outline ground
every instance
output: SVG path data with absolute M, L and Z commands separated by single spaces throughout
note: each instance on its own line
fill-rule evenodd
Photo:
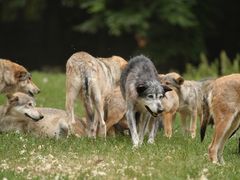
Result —
M 169 139 L 163 136 L 163 130 L 159 131 L 155 145 L 149 145 L 146 143 L 139 149 L 133 151 L 130 136 L 125 136 L 109 137 L 105 140 L 100 138 L 95 140 L 84 138 L 71 137 L 57 140 L 46 138 L 40 138 L 25 134 L 20 134 L 12 133 L 0 135 L 0 179 L 38 179 L 42 178 L 53 179 L 112 179 L 169 179 L 238 179 L 240 175 L 240 156 L 237 152 L 238 140 L 239 135 L 230 139 L 226 146 L 224 153 L 224 157 L 226 162 L 225 166 L 213 165 L 208 159 L 207 148 L 211 140 L 212 128 L 208 126 L 206 138 L 202 144 L 199 135 L 194 139 L 183 135 L 177 118 L 174 125 L 174 130 L 173 137 Z M 60 108 L 64 109 L 65 99 L 65 75 L 60 73 L 53 74 L 34 72 L 33 79 L 41 89 L 41 93 L 37 97 L 37 102 L 38 106 Z M 77 104 L 76 109 L 78 115 L 82 116 L 83 114 L 81 106 Z M 4 97 L 1 95 L 0 103 L 4 103 Z

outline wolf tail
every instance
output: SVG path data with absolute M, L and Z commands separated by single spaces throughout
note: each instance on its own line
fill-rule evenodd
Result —
M 202 108 L 203 110 L 203 117 L 201 123 L 200 135 L 201 137 L 201 142 L 204 140 L 205 134 L 207 127 L 210 117 L 209 108 L 207 100 L 206 96 L 205 98 L 204 96 Z
M 88 78 L 92 76 L 90 76 L 86 75 L 83 79 L 84 83 L 83 81 L 83 88 L 82 86 L 83 92 L 83 101 L 87 117 L 90 121 L 93 121 L 94 116 L 94 112 L 92 100 L 91 89 L 91 79 Z

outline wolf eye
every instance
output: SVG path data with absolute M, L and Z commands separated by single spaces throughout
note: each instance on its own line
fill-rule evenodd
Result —
M 149 96 L 147 97 L 152 99 L 153 97 L 153 95 L 147 95 Z
M 164 98 L 165 95 L 162 94 L 160 95 L 159 96 L 160 99 Z
M 32 103 L 28 103 L 28 106 L 33 106 L 33 104 Z

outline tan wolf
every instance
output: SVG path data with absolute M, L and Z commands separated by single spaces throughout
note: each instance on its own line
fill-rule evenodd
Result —
M 183 130 L 185 133 L 190 132 L 192 138 L 195 138 L 196 134 L 197 122 L 197 117 L 199 116 L 201 122 L 203 118 L 203 115 L 204 97 L 208 96 L 210 86 L 214 80 L 215 79 L 211 79 L 200 81 L 195 81 L 185 80 L 182 76 L 177 73 L 173 72 L 163 75 L 160 76 L 160 81 L 171 88 L 177 93 L 179 100 L 179 106 L 178 111 L 180 115 L 181 119 L 182 125 Z
M 124 59 L 118 56 L 113 56 L 109 58 L 96 58 L 85 52 L 79 52 L 72 55 L 68 60 L 66 66 L 66 110 L 68 114 L 70 122 L 68 123 L 70 124 L 75 122 L 74 117 L 74 101 L 77 99 L 78 95 L 81 99 L 85 108 L 87 121 L 87 126 L 89 130 L 88 136 L 92 137 L 96 137 L 98 126 L 99 128 L 99 135 L 106 137 L 107 127 L 104 118 L 104 108 L 106 99 L 108 95 L 112 93 L 119 83 L 122 70 L 124 69 L 127 63 Z
M 39 88 L 32 82 L 31 75 L 24 67 L 16 63 L 12 62 L 9 60 L 0 59 L 0 93 L 4 93 L 6 94 L 15 92 L 20 91 L 26 93 L 27 93 L 32 96 L 40 92 Z
M 175 119 L 176 114 L 179 107 L 179 99 L 177 93 L 174 91 L 168 91 L 170 92 L 166 92 L 165 96 L 167 97 L 163 99 L 163 105 L 165 110 L 162 113 L 162 120 L 164 128 L 164 133 L 166 137 L 171 138 L 172 136 L 172 129 L 173 122 Z
M 111 94 L 107 96 L 104 111 L 105 109 L 105 115 L 107 131 L 108 133 L 111 128 L 114 128 L 114 125 L 118 124 L 116 123 L 121 123 L 126 129 L 126 122 L 125 115 L 127 110 L 127 106 L 125 101 L 122 96 L 119 85 L 118 87 L 114 89 L 114 90 Z M 125 122 L 125 126 L 124 124 Z
M 68 134 L 68 130 L 67 115 L 65 111 L 57 109 L 49 108 L 39 108 L 35 107 L 36 104 L 34 98 L 24 93 L 18 92 L 12 95 L 8 95 L 8 100 L 6 104 L 0 107 L 0 131 L 3 132 L 14 131 L 34 134 L 39 136 L 43 136 L 54 137 L 58 138 L 62 136 L 66 137 Z M 76 129 L 76 133 L 82 133 Z
M 216 79 L 212 86 L 210 94 L 207 101 L 208 106 L 210 110 L 210 115 L 213 119 L 215 127 L 213 136 L 212 141 L 208 148 L 209 158 L 214 163 L 224 163 L 223 154 L 224 147 L 225 143 L 234 132 L 239 128 L 240 124 L 240 74 L 233 74 L 225 76 Z M 203 141 L 205 133 L 206 127 L 208 123 L 209 117 L 203 119 L 201 127 L 201 137 Z

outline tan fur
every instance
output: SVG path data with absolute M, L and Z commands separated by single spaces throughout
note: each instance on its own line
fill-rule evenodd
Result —
M 176 113 L 179 107 L 179 99 L 177 93 L 174 91 L 170 91 L 165 94 L 166 98 L 163 99 L 163 105 L 165 109 L 162 114 L 162 118 L 164 127 L 164 132 L 166 137 L 170 138 L 172 135 L 172 128 L 173 120 L 175 119 Z
M 204 96 L 208 93 L 209 89 L 207 89 L 207 85 L 203 82 L 193 81 L 184 80 L 178 73 L 172 72 L 174 73 L 169 73 L 164 75 L 160 75 L 160 78 L 162 83 L 167 85 L 174 90 L 177 94 L 179 98 L 179 106 L 178 111 L 180 114 L 183 130 L 185 133 L 190 132 L 192 138 L 195 138 L 196 134 L 197 123 L 197 119 L 198 115 L 199 117 L 202 122 L 203 114 L 203 100 Z M 213 81 L 211 80 L 210 80 L 206 83 L 209 84 Z M 169 127 L 171 126 L 166 126 Z
M 106 125 L 107 129 L 107 134 L 110 135 L 115 135 L 115 131 L 114 125 L 118 123 L 123 129 L 127 129 L 128 127 L 125 116 L 126 112 L 126 103 L 122 96 L 119 85 L 118 88 L 117 86 L 113 91 L 113 92 L 108 95 L 105 100 L 104 112 Z M 73 131 L 80 135 L 83 136 L 87 135 L 86 132 L 87 121 L 85 117 L 83 117 L 80 121 L 78 120 L 75 126 L 74 127 L 75 130 Z M 82 124 L 78 123 L 81 122 L 82 122 Z
M 106 123 L 107 131 L 109 131 L 109 129 L 122 120 L 123 122 L 125 118 L 126 110 L 127 110 L 126 103 L 122 96 L 119 85 L 117 88 L 115 88 L 113 92 L 108 96 L 107 96 L 105 105 Z
M 172 130 L 173 122 L 175 118 L 177 111 L 179 107 L 179 99 L 177 93 L 174 91 L 168 91 L 167 93 L 166 91 L 165 97 L 162 101 L 164 107 L 164 111 L 162 113 L 160 117 L 155 118 L 155 122 L 153 118 L 151 118 L 151 120 L 149 124 L 149 131 L 151 131 L 153 124 L 154 123 L 159 123 L 157 124 L 161 123 L 156 121 L 162 121 L 164 128 L 164 135 L 169 138 L 173 137 L 172 136 Z M 158 76 L 162 76 L 162 73 L 161 75 Z M 159 126 L 158 124 L 157 127 Z
M 105 102 L 107 97 L 114 89 L 119 83 L 121 72 L 128 62 L 117 56 L 113 56 L 109 58 L 96 58 L 85 52 L 79 52 L 72 55 L 68 60 L 66 66 L 66 110 L 68 114 L 70 120 L 69 124 L 74 123 L 74 102 L 79 95 L 84 105 L 87 117 L 87 126 L 89 130 L 88 135 L 91 137 L 96 137 L 98 125 L 99 125 L 99 135 L 105 137 L 107 130 L 106 124 L 104 118 L 104 110 Z
M 16 92 L 18 91 L 31 94 L 32 95 L 36 94 L 40 92 L 39 88 L 32 82 L 30 74 L 24 67 L 16 63 L 12 62 L 8 60 L 0 59 L 0 92 L 5 94 L 10 93 Z
M 107 96 L 105 100 L 104 113 L 105 117 L 105 121 L 107 129 L 107 134 L 110 135 L 115 135 L 115 131 L 114 125 L 118 123 L 125 129 L 127 129 L 127 123 L 125 118 L 126 108 L 126 103 L 122 96 L 119 85 L 118 87 L 114 89 L 114 91 Z M 85 117 L 83 117 L 85 124 L 80 125 L 80 126 L 84 127 L 82 129 L 78 124 L 77 128 L 79 131 L 83 131 L 83 129 L 84 128 L 88 128 L 86 126 L 86 121 L 87 121 Z M 86 130 L 87 129 L 85 129 L 84 133 L 87 133 Z M 81 134 L 83 135 L 87 135 L 88 134 Z
M 212 141 L 209 147 L 209 156 L 210 160 L 214 163 L 224 163 L 223 158 L 223 152 L 225 143 L 230 136 L 231 136 L 234 131 L 236 131 L 240 124 L 239 114 L 240 112 L 240 74 L 233 74 L 218 78 L 214 83 L 212 89 L 211 94 L 209 97 L 208 102 L 211 114 L 214 120 L 215 128 Z
M 30 133 L 39 136 L 43 136 L 54 137 L 58 138 L 62 136 L 65 137 L 68 135 L 69 131 L 67 120 L 67 113 L 63 110 L 51 108 L 35 108 L 35 100 L 31 97 L 26 94 L 18 92 L 8 96 L 8 100 L 6 104 L 0 107 L 0 131 L 3 132 L 16 131 L 22 133 Z M 84 129 L 79 130 L 78 126 L 83 126 L 84 124 L 83 120 L 76 118 L 76 124 L 74 124 L 74 132 L 77 136 L 81 136 L 85 134 Z

